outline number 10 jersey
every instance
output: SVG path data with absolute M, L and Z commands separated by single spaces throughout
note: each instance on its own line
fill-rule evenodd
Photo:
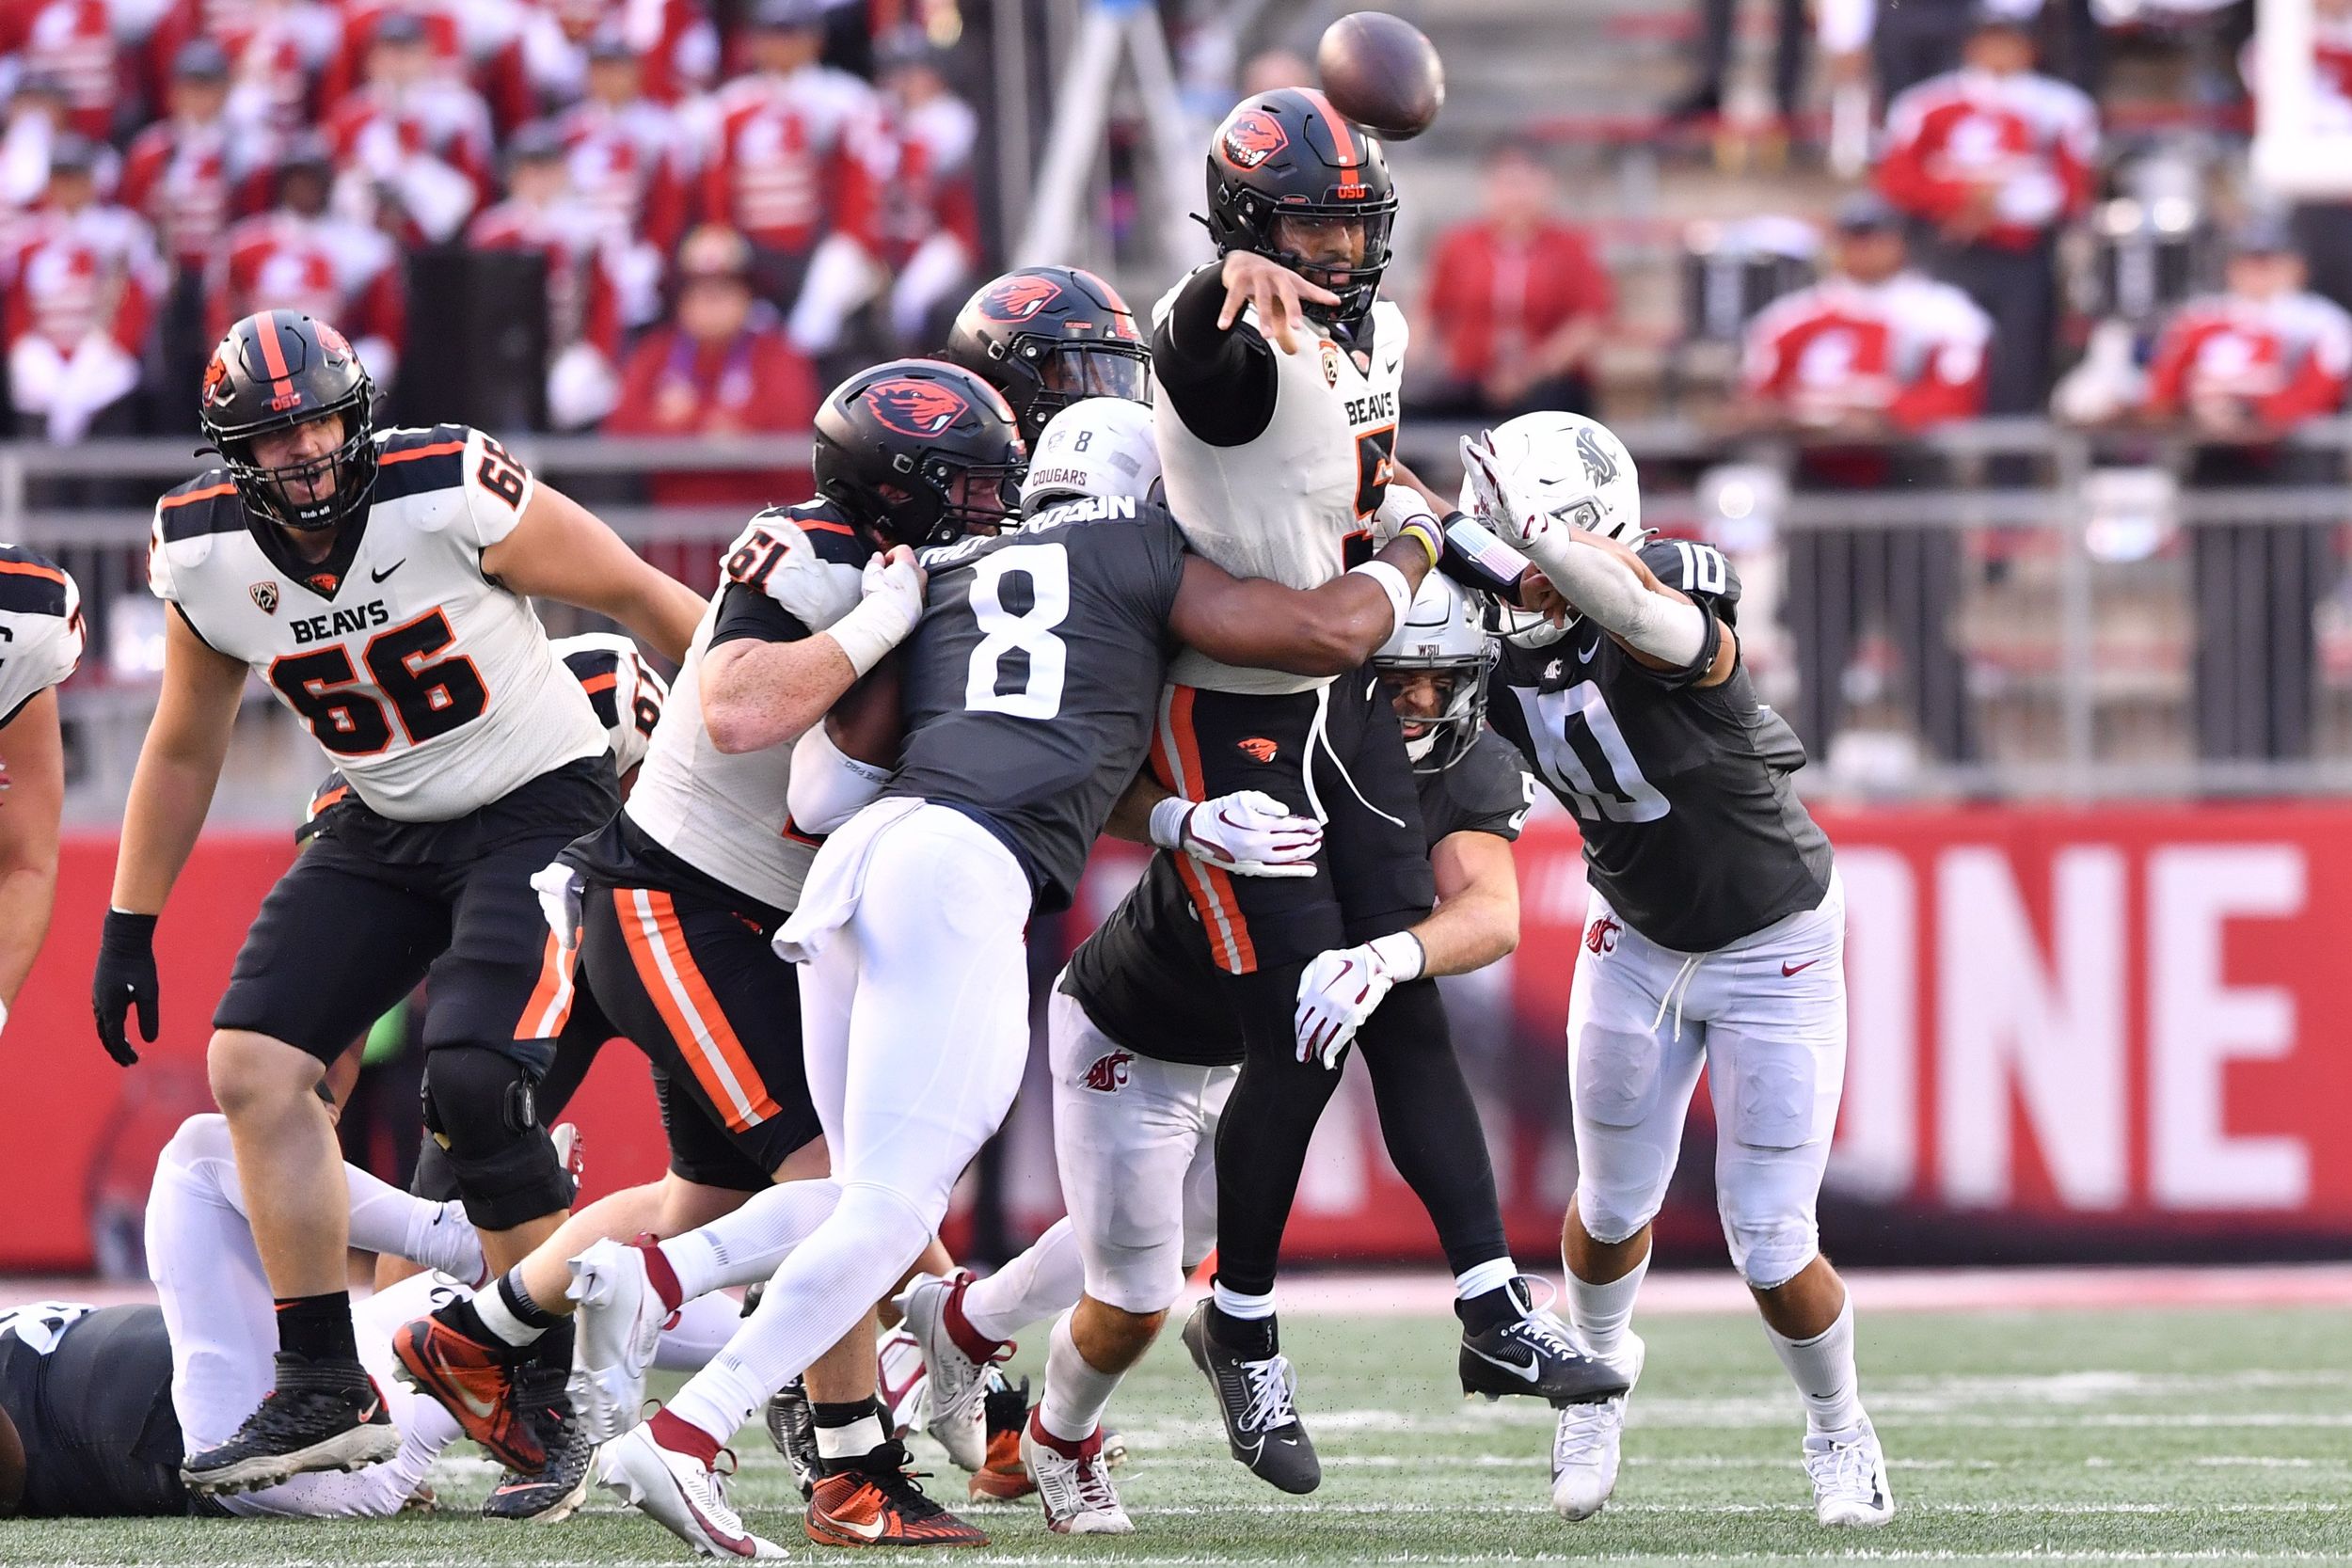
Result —
M 1724 683 L 1702 689 L 1645 669 L 1592 622 L 1580 622 L 1550 645 L 1534 650 L 1506 643 L 1491 679 L 1490 723 L 1520 750 L 1550 790 L 1578 818 L 1590 879 L 1624 921 L 1659 946 L 1688 953 L 1714 951 L 1793 913 L 1819 906 L 1830 883 L 1832 846 L 1790 787 L 1789 777 L 1806 759 L 1788 722 L 1759 703 L 1743 664 Z M 1729 625 L 1735 625 L 1740 583 L 1727 560 L 1708 546 L 1655 539 L 1639 552 L 1658 578 Z
M 602 754 L 608 742 L 588 698 L 556 655 L 530 601 L 485 575 L 481 555 L 514 531 L 534 490 L 532 476 L 485 434 L 459 425 L 379 432 L 375 483 L 363 515 L 342 525 L 332 553 L 319 563 L 301 562 L 249 515 L 225 469 L 211 469 L 160 499 L 150 542 L 151 586 L 212 649 L 245 663 L 296 714 L 367 806 L 392 821 L 445 821 L 485 806 L 565 763 Z

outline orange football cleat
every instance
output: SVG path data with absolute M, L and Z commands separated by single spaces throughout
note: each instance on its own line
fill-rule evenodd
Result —
M 929 1497 L 906 1465 L 910 1460 L 902 1444 L 885 1443 L 850 1467 L 818 1478 L 806 1513 L 805 1532 L 812 1542 L 834 1546 L 954 1547 L 988 1545 L 988 1538 Z
M 510 1368 L 498 1348 L 482 1344 L 453 1329 L 433 1315 L 405 1323 L 392 1337 L 400 1381 L 439 1403 L 456 1420 L 466 1435 L 483 1446 L 501 1464 L 527 1476 L 544 1469 L 548 1457 L 540 1438 L 516 1409 Z

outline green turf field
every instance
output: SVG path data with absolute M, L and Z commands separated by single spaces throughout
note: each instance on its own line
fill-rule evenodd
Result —
M 1575 1558 L 1658 1562 L 1851 1560 L 2259 1562 L 2352 1560 L 2352 1328 L 2340 1313 L 2313 1309 L 2237 1314 L 2166 1311 L 1879 1316 L 1861 1324 L 1866 1395 L 1889 1453 L 1901 1514 L 1882 1532 L 1831 1536 L 1814 1527 L 1798 1455 L 1797 1402 L 1751 1318 L 1650 1318 L 1650 1363 L 1634 1402 L 1618 1497 L 1600 1519 L 1569 1528 L 1548 1509 L 1549 1414 L 1532 1405 L 1463 1404 L 1453 1393 L 1450 1322 L 1299 1318 L 1285 1326 L 1327 1479 L 1311 1498 L 1283 1499 L 1228 1460 L 1200 1382 L 1170 1334 L 1113 1407 L 1135 1455 L 1119 1479 L 1138 1532 L 1119 1542 L 1064 1540 L 1045 1532 L 1033 1503 L 975 1511 L 997 1546 L 962 1563 L 1455 1562 Z M 469 1458 L 444 1466 L 441 1513 L 386 1522 L 255 1524 L 203 1521 L 0 1525 L 0 1563 L 294 1563 L 628 1564 L 690 1560 L 672 1537 L 597 1496 L 584 1514 L 554 1528 L 499 1526 L 469 1514 L 491 1481 L 487 1465 Z M 752 1525 L 804 1560 L 834 1555 L 804 1542 L 784 1465 L 755 1428 L 744 1433 L 739 1497 Z M 1015 1372 L 1041 1370 L 1041 1338 L 1016 1359 Z

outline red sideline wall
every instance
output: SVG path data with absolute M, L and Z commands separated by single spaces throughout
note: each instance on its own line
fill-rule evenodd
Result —
M 1979 1237 L 1986 1252 L 2027 1233 L 2093 1248 L 2110 1235 L 2222 1234 L 2305 1239 L 2352 1233 L 2352 1037 L 2335 999 L 2352 929 L 2352 803 L 2233 806 L 1899 811 L 1826 816 L 1849 891 L 1852 1052 L 1831 1180 L 1831 1211 L 1846 1226 Z M 17 1091 L 0 1107 L 0 1270 L 82 1269 L 93 1259 L 92 1211 L 135 1214 L 154 1150 L 183 1115 L 208 1107 L 200 1068 L 209 1013 L 252 911 L 292 850 L 278 835 L 206 838 L 161 928 L 163 1037 L 129 1073 L 107 1059 L 91 1034 L 87 991 L 114 854 L 110 836 L 67 844 L 55 927 L 1 1043 Z M 1563 1025 L 1585 898 L 1574 832 L 1556 820 L 1534 827 L 1519 847 L 1525 937 L 1507 971 L 1475 978 L 1454 996 L 1458 1039 L 1481 1094 L 1516 1244 L 1532 1257 L 1549 1253 L 1572 1177 Z M 1299 1258 L 1397 1257 L 1433 1250 L 1426 1221 L 1386 1163 L 1360 1083 L 1351 1081 L 1319 1135 L 1289 1240 Z M 589 1134 L 591 1193 L 661 1165 L 660 1136 L 634 1052 L 606 1052 L 571 1113 Z M 1708 1227 L 1703 1102 L 1666 1235 L 1702 1245 Z M 1099 908 L 1122 880 L 1117 863 L 1102 867 L 1081 909 Z M 1017 1194 L 1033 1219 L 1052 1196 Z

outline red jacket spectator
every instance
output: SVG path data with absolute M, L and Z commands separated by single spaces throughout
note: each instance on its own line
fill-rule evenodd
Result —
M 154 227 L 175 266 L 199 276 L 229 222 L 263 207 L 269 195 L 265 153 L 253 131 L 235 128 L 226 117 L 227 62 L 224 53 L 209 40 L 196 40 L 183 51 L 171 87 L 173 117 L 147 126 L 130 144 L 118 192 L 121 204 L 142 214 Z
M 332 106 L 372 76 L 368 62 L 384 21 L 394 14 L 418 19 L 437 73 L 471 86 L 490 108 L 500 133 L 510 131 L 534 117 L 535 109 L 522 51 L 522 16 L 520 7 L 493 0 L 345 0 L 341 37 L 320 77 L 320 101 Z
M 774 19 L 763 8 L 748 40 L 756 72 L 729 82 L 715 94 L 707 109 L 710 128 L 702 174 L 702 217 L 736 229 L 758 246 L 798 257 L 810 251 L 827 230 L 845 234 L 871 254 L 877 246 L 878 197 L 890 157 L 880 133 L 878 105 L 872 89 L 857 78 L 817 63 L 823 35 L 812 24 Z
M 139 364 L 167 278 L 151 232 L 135 213 L 98 202 L 94 150 L 82 137 L 68 135 L 56 148 L 46 203 L 9 230 L 0 260 L 11 398 L 19 419 L 39 418 L 54 442 L 70 443 L 83 437 L 94 418 L 136 388 Z
M 218 338 L 234 320 L 258 309 L 290 308 L 335 324 L 351 339 L 379 388 L 391 384 L 405 334 L 405 282 L 398 250 L 387 236 L 372 229 L 325 215 L 326 172 L 308 163 L 280 170 L 280 206 L 230 227 L 207 278 L 206 331 Z
M 424 26 L 410 13 L 394 11 L 378 18 L 369 52 L 369 83 L 337 101 L 323 125 L 341 172 L 368 193 L 388 198 L 397 206 L 404 240 L 412 245 L 442 243 L 454 237 L 476 207 L 492 194 L 493 136 L 489 112 L 477 92 L 435 69 Z
M 239 125 L 290 133 L 310 122 L 310 87 L 338 43 L 342 24 L 332 8 L 312 0 L 174 0 L 148 40 L 151 71 L 164 77 L 182 48 L 194 40 L 210 39 L 228 55 L 231 68 L 231 89 L 228 114 Z
M 2145 410 L 2160 419 L 2189 417 L 2209 433 L 2220 435 L 2273 433 L 2342 408 L 2352 373 L 2352 316 L 2332 302 L 2302 289 L 2302 262 L 2265 230 L 2257 246 L 2242 245 L 2229 264 L 2230 292 L 2188 301 L 2169 321 L 2159 338 L 2149 375 Z
M 587 67 L 588 97 L 563 115 L 555 123 L 569 155 L 569 180 L 579 196 L 666 254 L 675 248 L 685 230 L 692 153 L 691 137 L 677 109 L 640 93 L 641 69 L 633 54 L 598 43 Z
M 612 434 L 685 436 L 807 431 L 820 397 L 811 366 L 790 345 L 770 309 L 755 299 L 748 281 L 749 251 L 739 236 L 707 228 L 690 235 L 680 253 L 681 289 L 675 325 L 655 329 L 640 341 L 627 366 L 618 403 L 603 428 Z M 811 493 L 809 476 L 802 469 L 763 473 L 665 473 L 653 476 L 653 499 L 660 504 L 720 504 L 803 499 Z
M 1967 66 L 1922 83 L 1894 100 L 1887 113 L 1883 156 L 1876 174 L 1879 189 L 1899 209 L 1962 243 L 1979 241 L 2016 251 L 2033 247 L 2050 230 L 2083 212 L 2090 199 L 2099 132 L 2095 106 L 2086 95 L 2067 83 L 2025 69 L 2005 73 Z
M 22 68 L 26 73 L 51 75 L 63 87 L 69 109 L 65 127 L 99 142 L 108 139 L 123 103 L 139 99 L 135 62 L 125 45 L 135 28 L 143 29 L 147 21 L 142 8 L 116 0 L 33 0 L 22 53 Z
M 878 260 L 894 277 L 888 303 L 892 328 L 899 343 L 918 352 L 931 346 L 933 323 L 944 301 L 963 294 L 981 250 L 973 161 L 978 119 L 971 105 L 947 87 L 936 52 L 918 29 L 902 29 L 882 40 L 879 49 L 884 82 L 882 136 L 892 166 L 877 213 Z

